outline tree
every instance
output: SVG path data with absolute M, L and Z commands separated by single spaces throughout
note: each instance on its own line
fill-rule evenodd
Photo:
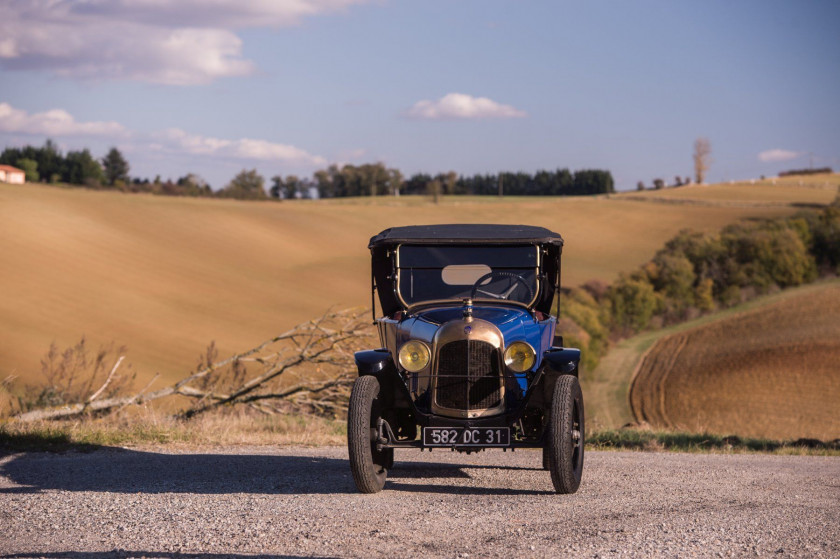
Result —
M 648 325 L 658 305 L 658 298 L 652 285 L 645 279 L 623 275 L 609 288 L 608 295 L 611 306 L 612 321 L 617 328 L 626 332 L 638 332 Z
M 35 159 L 38 163 L 38 167 L 39 175 L 46 180 L 51 179 L 54 174 L 62 175 L 64 159 L 55 142 L 48 138 L 45 142 L 44 146 L 38 150 L 37 157 Z
M 64 178 L 68 183 L 75 184 L 84 184 L 90 186 L 97 186 L 105 180 L 103 170 L 99 163 L 91 154 L 89 150 L 86 148 L 81 151 L 72 151 L 67 153 L 66 160 L 67 171 Z
M 653 180 L 653 184 L 655 189 L 658 190 L 663 189 L 665 185 L 663 180 L 659 178 Z
M 702 137 L 696 139 L 694 146 L 694 156 L 693 154 L 695 173 L 695 182 L 699 184 L 703 184 L 705 180 L 707 172 L 711 163 L 710 155 L 711 151 L 709 139 Z
M 455 171 L 451 171 L 442 176 L 442 181 L 446 194 L 450 195 L 455 194 L 455 188 L 458 177 L 457 173 Z
M 441 193 L 442 187 L 440 180 L 436 179 L 430 181 L 427 185 L 427 193 L 432 197 L 435 204 L 439 203 L 439 198 Z
M 637 184 L 637 191 L 644 191 L 645 189 L 645 185 L 643 181 L 638 181 Z
M 16 162 L 17 167 L 24 171 L 25 175 L 25 180 L 28 182 L 36 182 L 39 180 L 38 165 L 37 161 L 31 159 L 23 158 Z
M 280 175 L 276 175 L 271 178 L 272 184 L 269 193 L 271 197 L 277 199 L 281 199 L 284 197 L 285 187 L 282 176 Z
M 210 194 L 212 190 L 207 182 L 200 176 L 194 173 L 188 173 L 188 174 L 178 179 L 176 184 L 178 188 L 174 191 L 177 195 L 188 196 L 200 196 Z
M 223 197 L 242 199 L 263 199 L 267 198 L 264 188 L 265 179 L 257 173 L 256 169 L 248 170 L 242 169 L 219 194 Z
M 102 164 L 107 184 L 114 185 L 118 181 L 126 182 L 130 179 L 128 175 L 130 168 L 128 163 L 116 147 L 112 147 L 102 161 Z
M 298 198 L 302 197 L 303 192 L 302 183 L 300 179 L 295 175 L 288 175 L 285 179 L 285 183 L 286 193 L 285 197 L 290 199 L 294 198 Z
M 393 196 L 399 196 L 402 185 L 404 181 L 403 174 L 397 169 L 388 169 L 389 177 L 389 185 L 391 192 Z

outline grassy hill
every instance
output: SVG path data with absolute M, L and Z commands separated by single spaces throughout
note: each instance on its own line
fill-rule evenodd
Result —
M 795 204 L 803 206 L 814 205 L 822 205 L 830 202 L 837 193 L 840 186 L 840 173 L 805 176 L 792 176 L 743 182 L 706 185 L 693 184 L 680 187 L 627 193 L 622 196 L 627 199 L 676 203 L 691 203 L 722 206 L 732 205 L 749 206 L 769 206 L 781 204 Z
M 837 412 L 840 399 L 840 371 L 836 365 L 840 351 L 840 282 L 834 281 L 788 291 L 766 299 L 752 309 L 659 337 L 640 361 L 630 389 L 629 404 L 636 419 L 661 428 L 783 439 L 804 437 L 828 440 L 840 437 L 840 416 Z
M 192 368 L 206 345 L 214 339 L 222 354 L 248 347 L 330 308 L 370 304 L 368 238 L 385 227 L 424 223 L 471 222 L 525 223 L 552 228 L 565 236 L 563 280 L 569 286 L 594 278 L 611 281 L 619 272 L 640 266 L 669 238 L 682 228 L 712 231 L 739 219 L 790 215 L 799 205 L 831 202 L 836 192 L 828 187 L 768 185 L 772 204 L 684 204 L 640 203 L 635 193 L 607 197 L 543 198 L 448 197 L 437 205 L 424 198 L 411 197 L 267 203 L 136 195 L 30 185 L 20 186 L 0 184 L 0 319 L 0 379 L 10 374 L 37 380 L 40 359 L 52 341 L 65 348 L 85 335 L 92 346 L 112 342 L 129 346 L 128 358 L 143 381 L 159 371 L 165 379 L 174 379 Z M 739 195 L 747 185 L 706 186 L 721 199 Z M 672 195 L 685 189 L 662 191 Z

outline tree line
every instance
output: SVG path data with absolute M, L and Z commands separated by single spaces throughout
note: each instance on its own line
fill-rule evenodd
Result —
M 61 152 L 52 140 L 48 139 L 42 147 L 27 146 L 23 147 L 6 147 L 0 155 L 0 163 L 17 167 L 25 172 L 27 181 L 34 182 L 38 181 L 56 183 L 61 182 L 80 185 L 97 186 L 104 184 L 112 185 L 119 181 L 128 181 L 129 165 L 117 148 L 112 148 L 102 160 L 96 160 L 87 148 L 77 151 L 69 151 L 66 155 Z
M 441 195 L 470 195 L 557 196 L 601 194 L 615 192 L 614 181 L 610 172 L 603 170 L 583 170 L 572 173 L 567 169 L 552 171 L 541 170 L 532 175 L 524 172 L 462 176 L 453 171 L 432 175 L 424 173 L 417 173 L 406 179 L 399 169 L 387 168 L 382 162 L 357 165 L 348 164 L 341 166 L 333 165 L 315 172 L 311 178 L 301 178 L 295 175 L 272 177 L 268 196 L 275 198 L 331 198 L 359 196 L 430 195 L 436 199 Z
M 266 179 L 254 169 L 244 169 L 220 190 L 215 191 L 197 174 L 189 173 L 174 181 L 170 179 L 129 177 L 130 164 L 115 146 L 101 159 L 95 158 L 87 148 L 62 154 L 52 140 L 47 140 L 44 146 L 6 147 L 0 155 L 0 163 L 16 166 L 24 170 L 29 182 L 63 183 L 98 188 L 106 187 L 132 192 L 148 192 L 156 194 L 190 196 L 211 196 L 248 199 L 332 198 L 358 196 L 431 195 L 436 201 L 440 195 L 473 195 L 556 196 L 601 194 L 615 192 L 614 181 L 610 172 L 605 170 L 581 170 L 573 172 L 563 168 L 553 171 L 541 170 L 534 174 L 518 172 L 464 176 L 453 171 L 437 174 L 417 173 L 407 179 L 399 169 L 386 167 L 383 163 L 333 165 L 315 172 L 309 177 L 274 175 L 267 187 Z

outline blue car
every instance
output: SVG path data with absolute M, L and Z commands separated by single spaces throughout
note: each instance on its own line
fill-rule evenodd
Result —
M 563 347 L 562 337 L 555 335 L 556 317 L 551 315 L 552 304 L 559 296 L 562 242 L 561 235 L 540 227 L 505 225 L 455 224 L 388 228 L 371 239 L 373 312 L 382 348 L 355 353 L 358 376 L 352 389 L 348 417 L 348 447 L 353 478 L 359 491 L 373 494 L 383 488 L 397 448 L 448 448 L 467 453 L 492 448 L 543 448 L 543 462 L 558 493 L 574 493 L 580 485 L 584 454 L 584 402 L 577 376 L 581 350 Z M 379 300 L 381 315 L 377 316 L 375 297 Z

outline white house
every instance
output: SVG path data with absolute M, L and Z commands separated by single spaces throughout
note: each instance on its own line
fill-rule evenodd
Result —
M 25 172 L 22 170 L 12 166 L 6 165 L 0 165 L 0 182 L 3 182 L 15 184 L 25 184 Z

